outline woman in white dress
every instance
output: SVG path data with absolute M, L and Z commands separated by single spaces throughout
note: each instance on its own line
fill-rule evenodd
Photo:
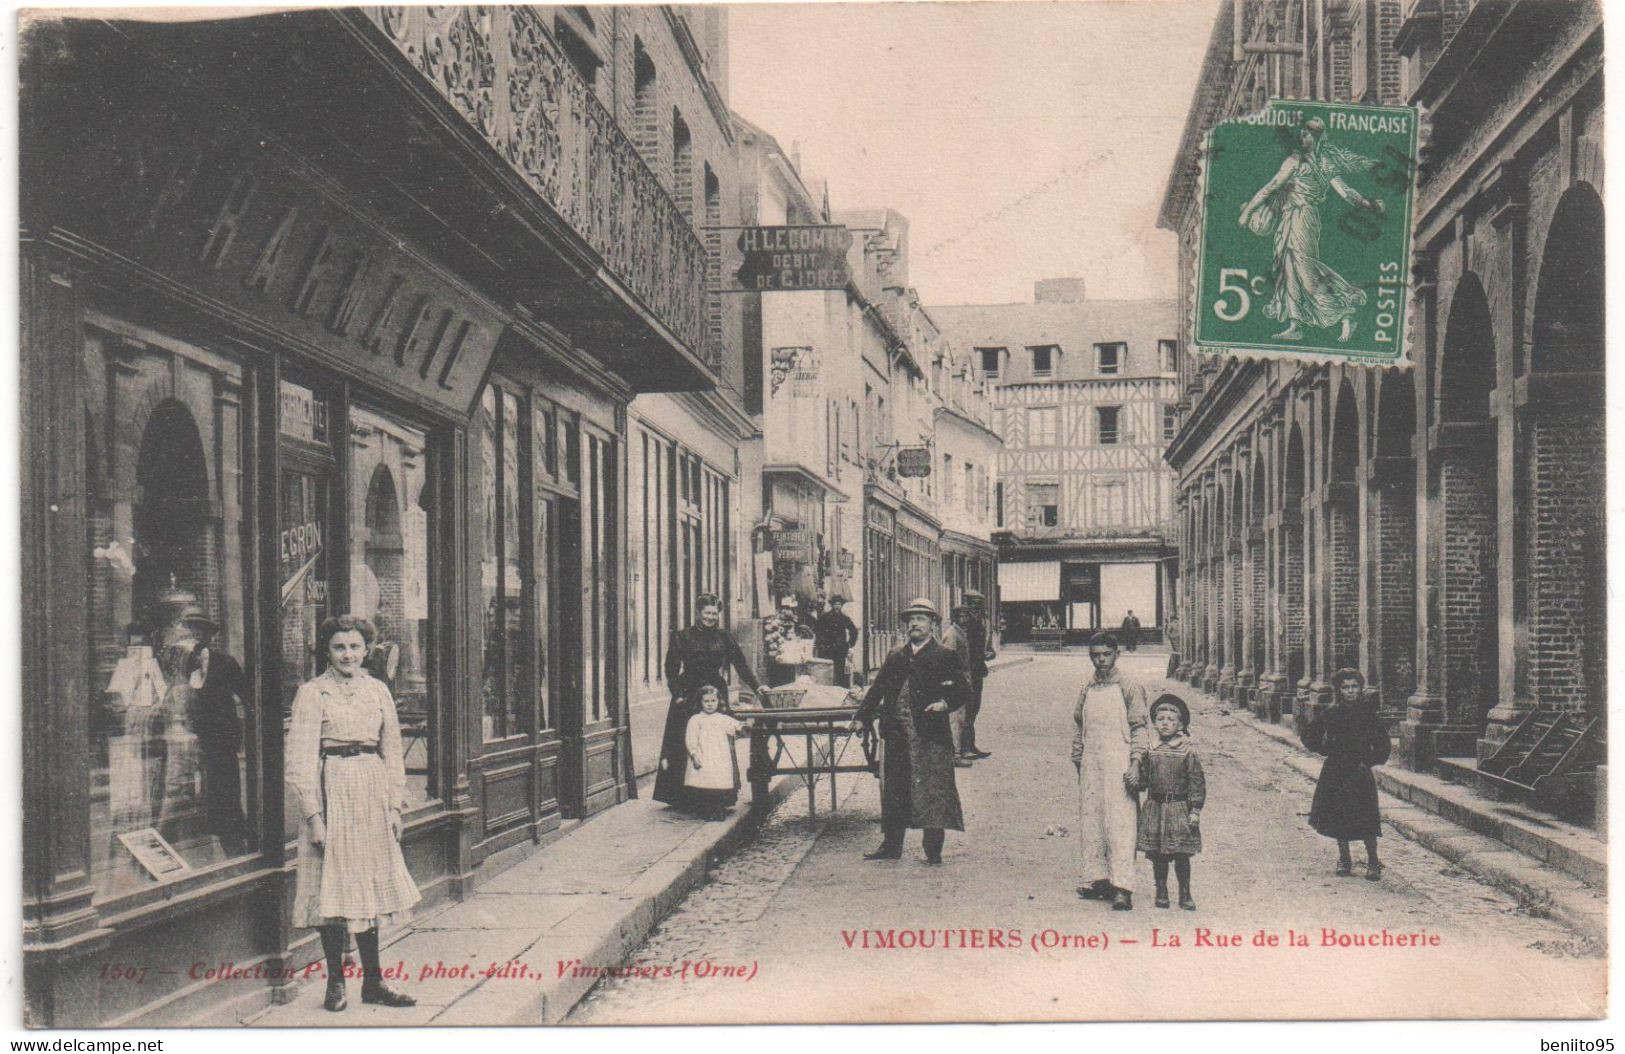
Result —
M 295 698 L 287 748 L 288 781 L 302 816 L 293 922 L 319 929 L 327 965 L 326 1010 L 341 1011 L 347 1005 L 342 963 L 347 931 L 355 935 L 363 966 L 362 1001 L 391 1007 L 415 1006 L 415 999 L 384 986 L 379 958 L 379 925 L 405 921 L 421 896 L 406 867 L 400 848 L 405 777 L 401 739 L 395 705 L 387 688 L 362 667 L 376 634 L 370 621 L 353 615 L 324 620 L 318 632 L 317 655 L 324 672 L 301 686 Z

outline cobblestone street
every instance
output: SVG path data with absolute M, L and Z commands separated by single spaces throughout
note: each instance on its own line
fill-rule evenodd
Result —
M 957 774 L 968 831 L 949 833 L 943 868 L 926 867 L 914 832 L 901 862 L 867 863 L 860 857 L 878 841 L 878 783 L 869 777 L 846 777 L 839 815 L 828 817 L 826 788 L 816 823 L 808 817 L 805 792 L 791 795 L 751 843 L 718 867 L 631 958 L 648 966 L 673 968 L 674 977 L 620 977 L 602 982 L 569 1019 L 572 1023 L 734 1022 L 1279 1017 L 1594 1015 L 1603 1008 L 1605 969 L 1600 953 L 1554 922 L 1526 914 L 1513 899 L 1388 829 L 1380 846 L 1386 870 L 1380 883 L 1332 875 L 1336 845 L 1310 831 L 1306 820 L 1313 784 L 1282 763 L 1290 751 L 1194 694 L 1193 734 L 1208 771 L 1209 801 L 1202 818 L 1207 850 L 1193 861 L 1195 914 L 1152 908 L 1150 866 L 1140 864 L 1132 915 L 1075 897 L 1075 783 L 1068 759 L 1072 707 L 1088 659 L 1075 655 L 1049 656 L 993 674 L 978 738 L 995 756 Z M 1427 932 L 1436 947 L 1325 948 L 1326 931 L 1364 935 Z M 1152 692 L 1182 689 L 1160 678 L 1165 655 L 1125 655 L 1121 666 Z M 906 930 L 918 931 L 919 948 L 880 948 Z M 1307 937 L 1309 947 L 1288 947 L 1290 930 Z M 1261 932 L 1279 945 L 1255 946 Z

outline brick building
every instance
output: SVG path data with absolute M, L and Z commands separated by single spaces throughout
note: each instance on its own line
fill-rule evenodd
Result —
M 1087 299 L 1081 278 L 1038 281 L 1033 303 L 933 307 L 932 312 L 955 345 L 969 350 L 976 371 L 993 393 L 995 431 L 1005 439 L 993 501 L 1000 551 L 998 593 L 1005 641 L 1052 639 L 1080 643 L 1097 629 L 1118 627 L 1131 610 L 1149 635 L 1160 635 L 1171 612 L 1177 568 L 1173 560 L 1173 473 L 1161 460 L 1177 394 L 1177 327 L 1174 301 L 1111 301 Z
M 1597 718 L 1604 707 L 1602 33 L 1599 4 L 1356 1 L 1326 5 L 1324 23 L 1303 25 L 1304 4 L 1235 0 L 1220 9 L 1160 219 L 1180 237 L 1181 290 L 1189 290 L 1199 235 L 1197 151 L 1207 127 L 1278 95 L 1418 106 L 1423 130 L 1415 227 L 1413 369 L 1388 369 L 1193 356 L 1180 373 L 1179 427 L 1166 456 L 1177 472 L 1184 621 L 1177 641 L 1181 676 L 1269 716 L 1314 708 L 1329 697 L 1327 676 L 1342 665 L 1359 668 L 1399 736 L 1403 763 L 1422 770 L 1445 758 L 1484 759 L 1535 708 Z M 1179 313 L 1187 338 L 1193 315 L 1188 300 Z

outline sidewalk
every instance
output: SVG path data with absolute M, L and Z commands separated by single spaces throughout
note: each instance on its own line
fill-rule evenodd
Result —
M 1387 766 L 1375 768 L 1383 821 L 1404 837 L 1427 848 L 1459 868 L 1514 896 L 1528 913 L 1555 920 L 1584 937 L 1605 944 L 1607 940 L 1607 845 L 1591 831 L 1552 817 L 1536 816 L 1514 805 L 1488 800 L 1437 776 Z M 1322 759 L 1305 750 L 1291 725 L 1263 722 L 1245 709 L 1227 711 L 1242 725 L 1295 751 L 1282 762 L 1307 780 L 1318 780 Z M 1212 697 L 1186 686 L 1182 691 L 1201 695 L 1218 705 Z
M 598 980 L 591 968 L 623 966 L 664 916 L 705 879 L 707 869 L 751 837 L 769 809 L 750 809 L 749 790 L 725 821 L 703 822 L 648 799 L 652 779 L 640 783 L 640 798 L 607 810 L 528 858 L 489 879 L 466 900 L 436 906 L 396 932 L 384 934 L 381 959 L 391 984 L 415 996 L 419 1005 L 409 1009 L 384 1009 L 360 1003 L 358 979 L 348 985 L 349 1008 L 338 1014 L 323 1011 L 324 984 L 314 978 L 303 985 L 292 1003 L 257 1010 L 242 1023 L 259 1027 L 548 1025 L 562 1021 Z M 770 806 L 805 788 L 799 777 L 780 777 L 771 785 Z M 1032 655 L 1001 656 L 989 664 L 991 672 L 1032 661 Z

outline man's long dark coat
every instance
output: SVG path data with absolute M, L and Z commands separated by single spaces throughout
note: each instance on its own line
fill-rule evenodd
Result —
M 916 653 L 906 643 L 890 653 L 878 672 L 856 717 L 863 722 L 879 717 L 880 733 L 885 743 L 882 770 L 882 825 L 888 828 L 937 828 L 963 830 L 963 815 L 954 780 L 954 748 L 948 713 L 964 706 L 971 694 L 963 664 L 954 652 L 931 639 Z M 928 714 L 925 708 L 939 701 L 947 703 L 948 711 Z

